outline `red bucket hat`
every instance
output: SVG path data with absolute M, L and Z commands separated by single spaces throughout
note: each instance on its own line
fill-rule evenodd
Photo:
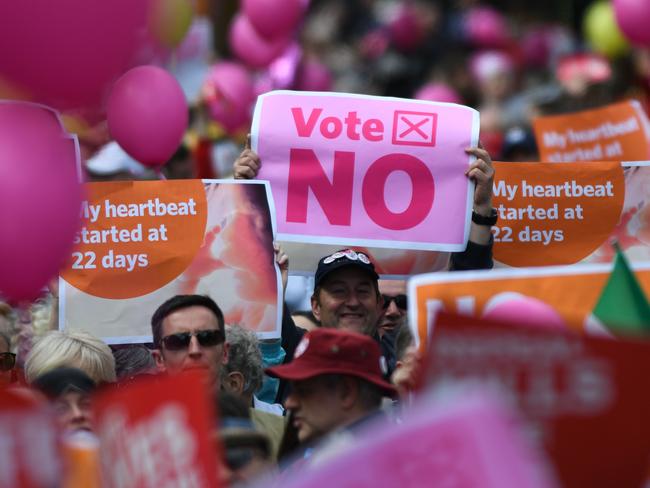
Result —
M 397 394 L 395 387 L 383 379 L 382 366 L 385 362 L 378 345 L 371 337 L 353 332 L 330 328 L 318 328 L 305 335 L 297 347 L 293 361 L 287 364 L 266 369 L 265 372 L 270 376 L 291 381 L 299 381 L 325 374 L 340 374 L 354 376 L 379 386 L 387 395 L 392 397 Z

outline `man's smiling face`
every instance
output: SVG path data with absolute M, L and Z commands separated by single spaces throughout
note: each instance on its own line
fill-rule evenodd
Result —
M 353 266 L 348 266 L 332 272 L 327 276 L 315 295 L 312 299 L 312 311 L 323 327 L 338 328 L 371 335 L 375 332 L 382 307 L 381 300 L 377 290 L 377 282 L 365 271 Z

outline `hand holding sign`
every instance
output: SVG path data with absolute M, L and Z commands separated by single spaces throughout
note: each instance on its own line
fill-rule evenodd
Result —
M 467 148 L 465 152 L 472 155 L 477 158 L 470 166 L 466 173 L 469 178 L 474 181 L 476 185 L 474 195 L 474 210 L 482 215 L 489 216 L 492 206 L 492 196 L 494 176 L 495 173 L 490 155 L 480 142 L 478 148 Z
M 466 172 L 472 158 L 460 148 L 478 143 L 478 112 L 458 105 L 337 93 L 319 93 L 276 91 L 259 96 L 254 116 L 252 146 L 264 162 L 259 177 L 270 181 L 277 209 L 279 238 L 285 241 L 412 249 L 453 251 L 464 251 L 469 233 L 469 217 L 473 194 Z M 489 157 L 486 152 L 478 152 L 479 160 L 472 176 L 487 193 L 479 192 L 481 204 L 489 204 Z M 248 160 L 249 153 L 244 153 L 234 168 L 239 176 L 246 177 L 257 172 L 256 161 Z
M 245 148 L 234 163 L 233 172 L 235 179 L 253 179 L 256 177 L 261 165 L 260 159 L 256 152 L 251 149 L 250 140 L 250 135 L 248 133 Z
M 288 241 L 398 248 L 455 251 L 464 250 L 468 236 L 471 198 L 471 185 L 464 174 L 471 160 L 460 148 L 477 143 L 478 112 L 463 106 L 347 94 L 276 91 L 262 95 L 258 100 L 253 123 L 253 146 L 264 162 L 259 178 L 270 180 L 277 211 L 279 238 Z

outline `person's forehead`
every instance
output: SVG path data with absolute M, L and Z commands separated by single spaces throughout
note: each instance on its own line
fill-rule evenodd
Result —
M 217 329 L 219 326 L 217 318 L 211 310 L 201 305 L 194 305 L 192 306 L 183 308 L 176 310 L 165 317 L 162 323 L 164 333 L 166 334 L 187 331 L 192 331 L 202 329 Z
M 351 284 L 360 284 L 364 283 L 373 284 L 375 281 L 373 277 L 366 271 L 354 266 L 348 266 L 331 272 L 331 273 L 326 276 L 323 282 L 323 286 L 326 286 L 338 283 Z
M 297 391 L 308 391 L 311 393 L 321 389 L 325 390 L 326 384 L 326 375 L 318 375 L 312 377 L 300 380 L 296 380 L 292 382 Z
M 57 401 L 65 403 L 74 403 L 82 401 L 89 400 L 91 397 L 90 393 L 73 388 L 69 388 L 56 399 Z
M 380 293 L 390 296 L 394 296 L 404 294 L 406 294 L 406 280 L 379 280 L 379 289 Z

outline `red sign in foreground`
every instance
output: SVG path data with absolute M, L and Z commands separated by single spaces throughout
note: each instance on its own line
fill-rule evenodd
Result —
M 145 487 L 180 486 L 193 488 L 218 487 L 217 475 L 216 448 L 212 438 L 216 425 L 216 419 L 207 397 L 203 377 L 194 372 L 177 376 L 144 377 L 130 385 L 105 391 L 98 396 L 96 402 L 97 433 L 100 439 L 100 449 L 106 487 Z
M 59 448 L 57 439 L 58 434 L 53 417 L 44 405 L 39 405 L 25 396 L 0 387 L 0 486 L 18 488 L 41 488 L 56 486 L 62 476 Z
M 550 332 L 441 313 L 437 317 L 423 380 L 428 386 L 461 379 L 483 380 L 502 387 L 505 394 L 515 401 L 529 421 L 531 432 L 542 442 L 553 462 L 564 487 L 640 487 L 647 476 L 650 458 L 650 391 L 647 387 L 647 373 L 650 369 L 650 343 L 636 343 Z

